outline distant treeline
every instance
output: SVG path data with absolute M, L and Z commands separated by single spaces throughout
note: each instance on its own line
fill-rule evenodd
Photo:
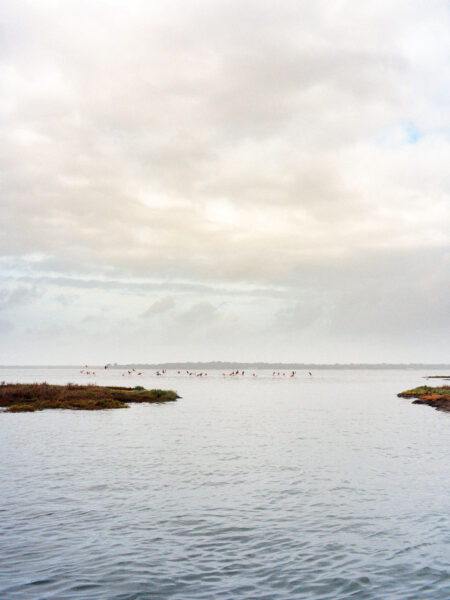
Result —
M 113 369 L 128 369 L 133 368 L 137 369 L 176 370 L 232 370 L 236 369 L 243 370 L 250 369 L 267 370 L 308 370 L 308 371 L 320 369 L 363 369 L 367 370 L 371 369 L 375 370 L 386 369 L 450 369 L 450 364 L 446 363 L 433 364 L 417 363 L 401 364 L 403 363 L 372 363 L 368 364 L 362 363 L 337 363 L 331 364 L 303 363 L 280 363 L 252 362 L 254 363 L 213 361 L 211 362 L 196 362 L 148 363 L 129 363 L 125 364 L 111 363 L 107 363 L 107 367 Z M 1 368 L 80 368 L 80 365 L 0 365 Z M 105 365 L 89 365 L 93 368 L 101 368 Z
M 253 363 L 212 361 L 214 362 L 189 362 L 146 364 L 137 363 L 124 365 L 118 364 L 112 364 L 108 366 L 111 368 L 135 368 L 146 369 L 193 370 L 219 370 L 248 369 L 271 370 L 275 369 L 296 370 L 329 369 L 433 369 L 437 368 L 442 369 L 450 368 L 449 364 L 389 364 L 385 363 L 373 364 L 338 364 L 294 363 L 269 363 L 257 362 Z

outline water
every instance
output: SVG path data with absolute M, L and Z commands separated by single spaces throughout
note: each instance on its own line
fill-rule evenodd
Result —
M 137 405 L 125 410 L 94 412 L 50 411 L 27 414 L 0 414 L 0 600 L 104 600 L 299 599 L 418 600 L 450 598 L 449 564 L 449 415 L 396 397 L 397 392 L 423 383 L 423 371 L 326 371 L 290 379 L 259 372 L 259 377 L 223 378 L 217 373 L 206 378 L 179 376 L 122 376 L 120 371 L 97 372 L 95 382 L 173 388 L 183 396 L 176 404 Z M 75 370 L 1 369 L 0 381 L 87 382 L 89 378 Z

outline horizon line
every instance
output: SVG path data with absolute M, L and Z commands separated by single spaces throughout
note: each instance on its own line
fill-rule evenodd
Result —
M 207 367 L 211 369 L 218 368 L 231 368 L 235 367 L 254 368 L 264 369 L 265 368 L 335 368 L 450 368 L 450 363 L 423 363 L 417 362 L 411 363 L 354 363 L 350 362 L 342 363 L 321 363 L 279 362 L 209 361 L 181 361 L 177 362 L 144 363 L 140 362 L 91 364 L 90 368 L 103 368 L 106 366 L 112 369 L 117 369 L 126 368 L 132 366 L 138 366 L 141 368 L 169 368 L 176 369 L 190 366 Z M 77 368 L 86 366 L 86 362 L 77 364 L 1 364 L 0 369 L 13 368 Z

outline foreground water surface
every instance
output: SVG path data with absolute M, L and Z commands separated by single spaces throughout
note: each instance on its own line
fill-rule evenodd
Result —
M 393 371 L 327 370 L 297 374 L 297 378 L 272 377 L 270 373 L 231 378 L 214 372 L 203 378 L 172 374 L 157 378 L 154 373 L 122 377 L 121 371 L 102 371 L 91 377 L 69 369 L 0 369 L 0 380 L 21 381 L 75 382 L 173 388 L 183 397 L 177 403 L 133 406 L 129 409 L 95 412 L 53 411 L 0 415 L 0 600 L 92 600 L 311 599 L 448 600 L 450 596 L 449 563 L 450 466 L 448 461 L 450 416 L 396 397 L 397 392 L 421 384 L 426 371 L 397 370 Z

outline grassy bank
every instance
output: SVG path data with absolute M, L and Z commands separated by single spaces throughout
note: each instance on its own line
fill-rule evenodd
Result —
M 97 410 L 121 408 L 127 408 L 130 403 L 157 403 L 174 401 L 179 397 L 176 392 L 169 390 L 162 390 L 158 389 L 148 390 L 140 386 L 134 388 L 118 387 L 107 387 L 92 385 L 78 385 L 74 384 L 60 385 L 52 385 L 45 383 L 21 384 L 8 384 L 2 383 L 0 387 L 0 407 L 5 407 L 7 412 L 32 412 L 37 410 L 52 409 L 83 410 Z
M 413 404 L 426 404 L 442 411 L 450 411 L 450 386 L 433 387 L 429 386 L 422 386 L 399 393 L 397 397 L 408 398 L 415 398 Z

